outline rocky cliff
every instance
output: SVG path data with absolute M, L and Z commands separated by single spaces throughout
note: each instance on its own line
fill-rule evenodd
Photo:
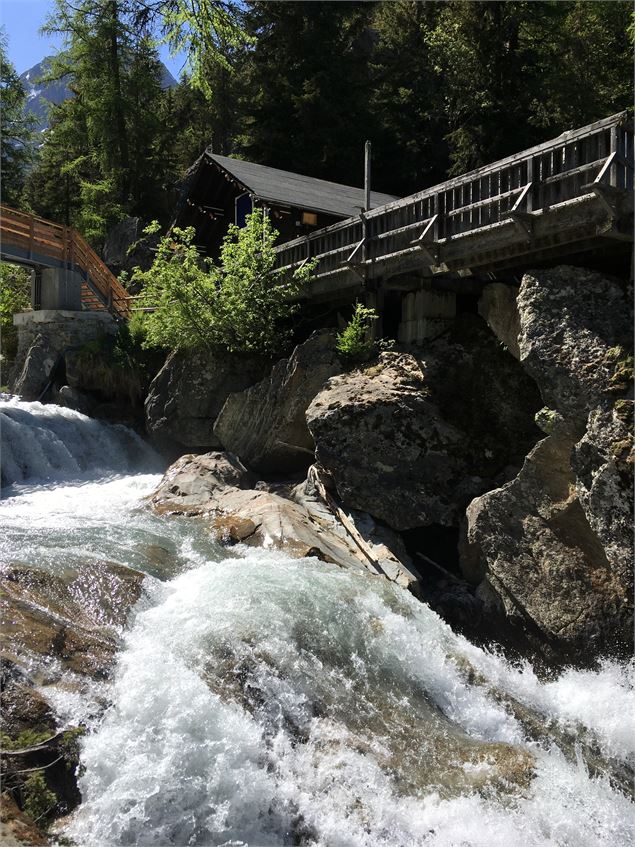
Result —
M 490 614 L 516 626 L 528 640 L 563 658 L 583 659 L 602 654 L 629 652 L 632 642 L 632 517 L 633 513 L 632 350 L 628 299 L 622 284 L 583 269 L 563 267 L 524 275 L 517 300 L 519 358 L 523 367 L 538 385 L 545 405 L 538 418 L 547 436 L 529 453 L 519 474 L 505 485 L 474 500 L 468 508 L 462 562 L 465 575 L 479 584 L 477 591 L 488 606 Z

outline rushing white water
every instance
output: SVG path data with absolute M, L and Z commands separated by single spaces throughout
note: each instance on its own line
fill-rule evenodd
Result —
M 133 616 L 107 696 L 111 706 L 95 718 L 83 744 L 82 804 L 64 831 L 81 847 L 118 847 L 122 845 L 323 845 L 329 847 L 425 845 L 431 847 L 626 847 L 635 839 L 634 805 L 608 778 L 623 764 L 635 764 L 634 734 L 628 720 L 635 712 L 634 668 L 608 662 L 597 672 L 569 670 L 550 682 L 541 681 L 529 666 L 515 666 L 456 635 L 434 612 L 397 587 L 376 577 L 348 573 L 314 559 L 292 560 L 277 552 L 235 548 L 230 555 L 216 547 L 200 522 L 154 517 L 138 502 L 156 483 L 158 477 L 146 474 L 51 485 L 49 469 L 46 482 L 11 486 L 0 506 L 4 538 L 2 562 L 26 561 L 52 570 L 87 555 L 148 570 L 147 592 Z M 60 688 L 47 693 L 66 720 L 87 719 L 93 706 Z
M 38 482 L 91 478 L 109 473 L 124 472 L 151 465 L 155 457 L 145 443 L 130 429 L 117 425 L 113 426 L 85 416 L 73 410 L 57 406 L 23 402 L 14 398 L 0 400 L 0 422 L 1 444 L 0 461 L 2 486 L 35 478 Z

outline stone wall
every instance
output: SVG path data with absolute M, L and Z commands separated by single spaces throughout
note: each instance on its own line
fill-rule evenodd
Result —
M 28 401 L 37 400 L 48 383 L 61 355 L 69 348 L 81 346 L 106 334 L 116 334 L 117 324 L 114 318 L 107 312 L 52 310 L 38 310 L 14 315 L 14 324 L 18 330 L 18 349 L 13 371 L 10 377 L 10 390 Z

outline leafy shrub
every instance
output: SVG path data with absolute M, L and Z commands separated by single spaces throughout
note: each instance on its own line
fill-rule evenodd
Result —
M 290 319 L 298 307 L 294 301 L 315 265 L 310 263 L 283 277 L 275 273 L 274 243 L 278 233 L 273 229 L 268 216 L 258 209 L 249 216 L 245 227 L 230 226 L 220 251 L 220 265 L 200 256 L 193 242 L 194 229 L 174 229 L 160 241 L 155 262 L 148 271 L 135 270 L 130 281 L 143 283 L 137 305 L 154 311 L 136 313 L 145 333 L 145 345 L 172 348 L 203 347 L 220 347 L 233 352 L 251 352 L 274 355 L 285 350 L 291 338 Z M 150 234 L 158 229 L 156 222 L 145 230 Z
M 17 350 L 17 329 L 13 324 L 13 314 L 31 309 L 31 284 L 29 271 L 15 265 L 0 263 L 0 351 L 3 362 L 3 367 L 14 360 Z
M 57 795 L 47 787 L 42 771 L 38 770 L 28 776 L 25 780 L 23 785 L 24 803 L 24 811 L 35 823 L 50 813 L 57 803 Z
M 351 319 L 347 325 L 337 337 L 336 348 L 340 356 L 351 361 L 363 361 L 369 357 L 374 347 L 374 342 L 370 335 L 371 323 L 379 318 L 378 313 L 373 309 L 356 302 L 355 310 Z

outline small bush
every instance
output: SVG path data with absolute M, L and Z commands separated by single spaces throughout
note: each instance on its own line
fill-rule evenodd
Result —
M 370 328 L 373 321 L 377 320 L 379 316 L 375 310 L 357 303 L 352 318 L 342 332 L 338 334 L 336 345 L 337 352 L 345 359 L 352 361 L 364 361 L 369 357 L 374 348 L 374 342 L 370 335 Z
M 23 811 L 35 822 L 38 822 L 50 812 L 51 812 L 57 803 L 57 795 L 47 787 L 44 776 L 41 771 L 36 771 L 28 776 L 23 785 L 24 801 Z
M 29 271 L 15 265 L 0 263 L 0 352 L 3 360 L 3 366 L 14 361 L 17 350 L 17 329 L 13 324 L 13 315 L 31 309 L 31 283 Z

